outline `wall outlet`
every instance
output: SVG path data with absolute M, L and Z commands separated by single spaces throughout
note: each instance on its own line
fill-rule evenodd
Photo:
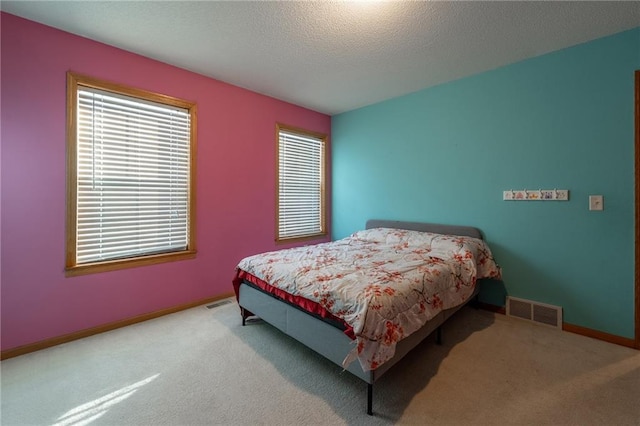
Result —
M 589 198 L 589 210 L 595 211 L 599 211 L 603 210 L 604 207 L 603 202 L 603 196 L 601 195 L 590 195 Z

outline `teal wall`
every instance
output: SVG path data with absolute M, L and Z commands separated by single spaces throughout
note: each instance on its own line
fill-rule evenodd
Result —
M 483 283 L 481 300 L 503 306 L 505 294 L 562 306 L 565 322 L 629 338 L 634 337 L 634 70 L 640 69 L 640 28 L 628 31 L 335 116 L 332 120 L 333 210 L 333 238 L 341 238 L 363 227 L 368 217 L 472 225 L 482 229 L 503 271 L 503 283 Z M 570 201 L 502 201 L 503 189 L 570 189 Z M 588 195 L 603 194 L 605 211 L 588 211 Z

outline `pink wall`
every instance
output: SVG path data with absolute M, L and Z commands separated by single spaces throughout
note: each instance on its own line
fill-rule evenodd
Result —
M 7 14 L 1 13 L 1 26 L 1 349 L 5 350 L 92 327 L 231 292 L 231 281 L 236 263 L 246 255 L 279 248 L 274 242 L 275 188 L 275 122 L 330 134 L 331 120 L 329 116 L 264 96 L 193 73 Z M 65 278 L 65 156 L 66 74 L 68 70 L 196 102 L 198 107 L 197 208 L 197 259 L 70 278 Z

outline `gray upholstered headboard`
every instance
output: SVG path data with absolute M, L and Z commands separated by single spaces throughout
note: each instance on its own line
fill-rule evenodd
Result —
M 478 228 L 467 226 L 450 225 L 429 223 L 411 222 L 371 219 L 366 222 L 366 229 L 376 228 L 381 227 L 386 228 L 403 229 L 452 235 L 468 236 L 481 239 L 483 238 L 482 233 Z

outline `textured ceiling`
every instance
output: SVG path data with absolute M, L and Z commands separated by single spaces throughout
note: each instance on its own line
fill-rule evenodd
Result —
M 463 2 L 387 1 L 317 2 L 117 1 L 3 1 L 0 6 L 3 11 L 152 58 L 248 89 L 328 114 L 335 114 L 370 104 L 635 27 L 640 26 L 640 2 Z

